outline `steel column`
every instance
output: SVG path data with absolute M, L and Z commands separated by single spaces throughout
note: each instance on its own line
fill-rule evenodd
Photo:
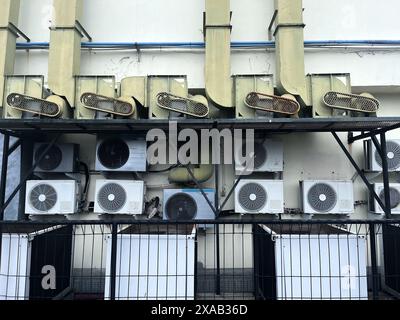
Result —
M 111 247 L 111 255 L 110 286 L 110 298 L 111 300 L 115 300 L 116 292 L 116 274 L 117 246 L 117 242 L 118 224 L 113 222 L 112 227 L 112 235 L 111 242 L 112 240 Z
M 1 222 L 4 218 L 4 212 L 5 208 L 2 207 L 4 207 L 6 192 L 7 179 L 8 163 L 9 148 L 10 136 L 8 135 L 4 135 L 3 138 L 3 149 L 2 160 L 0 188 L 0 209 L 1 207 L 0 216 L 0 220 Z
M 377 265 L 376 238 L 375 228 L 375 224 L 371 223 L 369 223 L 369 228 L 370 232 L 369 234 L 370 238 L 371 256 L 371 262 L 372 282 L 372 288 L 373 300 L 378 300 L 378 278 L 379 278 Z
M 385 133 L 381 133 L 380 135 L 381 145 L 381 154 L 382 162 L 383 180 L 384 189 L 385 209 L 384 207 L 385 215 L 387 219 L 390 219 L 391 215 L 391 208 L 390 195 L 389 178 L 388 169 L 387 154 L 386 137 Z

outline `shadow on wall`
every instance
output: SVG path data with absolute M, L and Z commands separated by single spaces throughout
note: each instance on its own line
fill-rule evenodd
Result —
M 20 170 L 19 172 L 20 164 L 20 147 L 10 156 L 8 163 L 7 185 L 6 190 L 6 200 L 8 197 L 17 186 L 20 180 Z M 4 220 L 18 220 L 18 202 L 19 196 L 18 193 L 6 210 L 4 216 Z M 4 136 L 0 134 L 0 169 L 2 164 L 3 144 L 3 140 Z M 10 140 L 10 146 L 15 142 L 15 138 L 11 137 Z

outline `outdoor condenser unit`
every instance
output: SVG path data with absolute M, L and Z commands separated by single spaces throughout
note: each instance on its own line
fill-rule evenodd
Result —
M 390 197 L 391 214 L 400 214 L 400 183 L 391 183 L 389 187 Z M 373 212 L 379 214 L 383 214 L 385 213 L 383 209 L 378 203 L 375 198 L 370 195 L 370 207 Z M 374 189 L 379 198 L 381 199 L 383 203 L 385 203 L 384 188 L 384 187 L 383 183 L 375 183 L 374 185 Z
M 0 273 L 0 300 L 21 300 L 54 299 L 70 286 L 71 261 L 72 253 L 72 227 L 58 226 L 45 229 L 40 226 L 11 226 L 3 227 L 1 246 Z M 42 281 L 51 268 L 55 273 L 55 289 L 52 288 L 45 290 L 42 285 Z
M 195 245 L 196 229 L 192 226 L 183 225 L 179 226 L 153 225 L 134 225 L 120 232 L 117 237 L 116 277 L 115 282 L 115 298 L 121 300 L 152 300 L 157 299 L 194 300 L 195 262 Z M 111 257 L 112 239 L 110 235 L 106 237 L 107 249 L 105 291 L 104 296 L 106 300 L 111 298 Z
M 373 172 L 382 172 L 382 159 L 374 144 L 372 140 L 364 140 L 364 148 L 365 170 Z M 395 140 L 390 140 L 386 141 L 386 146 L 388 169 L 390 171 L 400 171 L 400 140 L 393 139 Z
M 147 161 L 146 155 L 147 153 L 147 147 L 146 140 L 127 135 L 121 135 L 117 136 L 98 136 L 97 143 L 95 169 L 99 171 L 112 171 L 129 172 L 133 171 L 142 172 L 146 171 Z
M 78 171 L 79 167 L 79 144 L 62 143 L 58 144 L 54 144 L 46 153 L 38 163 L 37 167 L 35 168 L 35 172 L 52 173 L 56 172 L 61 173 L 73 173 Z M 33 159 L 33 163 L 39 160 L 40 157 L 47 148 L 49 143 L 34 143 Z
M 267 226 L 258 224 L 253 235 L 254 239 L 254 249 L 256 296 L 264 299 L 293 300 L 325 300 L 345 299 L 364 300 L 368 299 L 367 276 L 367 239 L 363 236 L 352 234 L 347 231 L 327 225 L 275 225 Z

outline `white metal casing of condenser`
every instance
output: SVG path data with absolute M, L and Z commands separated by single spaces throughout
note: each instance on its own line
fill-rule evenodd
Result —
M 184 233 L 173 232 L 175 228 L 169 227 L 168 232 L 135 233 L 117 234 L 117 247 L 115 293 L 115 299 L 120 300 L 193 300 L 195 294 L 194 290 L 195 274 L 195 241 L 196 231 L 195 227 Z M 107 257 L 106 262 L 105 299 L 109 300 L 111 295 L 110 291 L 111 287 L 111 256 L 112 238 L 110 234 L 106 238 Z M 141 226 L 142 231 L 147 226 Z

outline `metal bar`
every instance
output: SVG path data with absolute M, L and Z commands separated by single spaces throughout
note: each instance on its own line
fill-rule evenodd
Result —
M 198 181 L 195 177 L 192 171 L 189 166 L 190 165 L 184 165 L 188 172 L 191 177 L 207 202 L 209 206 L 212 210 L 214 213 L 215 217 L 218 217 L 218 210 L 216 209 L 208 198 L 203 189 L 200 185 Z
M 8 155 L 9 156 L 20 146 L 21 146 L 22 141 L 23 140 L 19 139 L 10 147 L 9 146 Z
M 336 132 L 331 132 L 337 142 L 345 154 L 348 159 L 356 170 L 367 187 L 368 187 L 369 191 L 374 197 L 378 203 L 383 209 L 385 206 L 382 201 L 376 193 L 371 183 L 369 182 L 364 173 L 357 164 L 338 136 Z
M 2 207 L 1 206 L 0 212 L 3 212 L 8 206 L 19 191 L 21 188 L 23 186 L 34 171 L 38 164 L 44 157 L 50 148 L 55 144 L 59 137 L 60 137 L 61 133 L 58 133 L 56 136 L 45 149 L 38 159 L 35 162 L 31 168 L 19 184 L 11 194 L 8 198 L 7 200 Z
M 89 42 L 92 42 L 92 38 L 86 30 L 78 20 L 75 21 L 78 29 L 80 29 L 81 34 L 82 34 L 86 37 Z
M 375 136 L 382 133 L 390 131 L 395 129 L 400 128 L 400 123 L 398 124 L 392 125 L 388 127 L 374 130 L 354 136 L 348 138 L 349 143 L 352 143 L 358 140 L 360 140 L 374 136 Z
M 385 133 L 381 133 L 380 135 L 381 145 L 381 157 L 382 161 L 383 181 L 384 188 L 385 210 L 385 217 L 390 220 L 391 212 L 390 192 L 389 181 L 388 165 L 387 158 L 387 152 L 386 137 Z
M 273 35 L 272 32 L 272 28 L 277 16 L 278 12 L 278 10 L 275 10 L 272 17 L 268 27 L 268 36 L 269 40 L 272 40 Z
M 371 223 L 369 225 L 370 232 L 369 237 L 370 235 L 371 258 L 371 262 L 372 282 L 372 286 L 373 300 L 377 300 L 378 298 L 378 274 L 377 263 L 376 240 L 375 235 L 376 237 L 375 230 L 375 225 Z
M 229 200 L 233 193 L 235 189 L 243 177 L 243 175 L 240 175 L 238 179 L 237 179 L 232 187 L 229 192 L 227 196 L 221 206 L 219 210 L 221 212 L 226 204 L 228 200 Z
M 112 237 L 111 242 L 112 240 L 111 247 L 111 258 L 110 279 L 110 298 L 111 300 L 115 300 L 116 285 L 116 274 L 117 246 L 117 242 L 118 224 L 113 222 L 112 227 Z
M 382 156 L 382 152 L 381 145 L 377 138 L 375 137 L 377 136 L 371 136 L 371 139 L 374 144 L 376 149 L 380 155 L 381 156 Z
M 0 212 L 0 220 L 1 222 L 4 218 L 4 208 L 3 210 L 5 199 L 6 191 L 7 177 L 8 165 L 9 143 L 10 139 L 9 135 L 5 135 L 3 139 L 3 149 L 2 160 L 0 188 L 0 207 L 2 208 Z
M 220 256 L 220 234 L 219 225 L 215 225 L 215 229 L 216 245 L 216 294 L 219 295 L 221 294 L 221 283 Z
M 13 34 L 17 37 L 21 37 L 20 36 L 25 39 L 28 43 L 31 41 L 29 37 L 16 26 L 13 23 L 9 22 L 8 26 L 4 26 L 0 27 L 0 30 L 7 30 Z

